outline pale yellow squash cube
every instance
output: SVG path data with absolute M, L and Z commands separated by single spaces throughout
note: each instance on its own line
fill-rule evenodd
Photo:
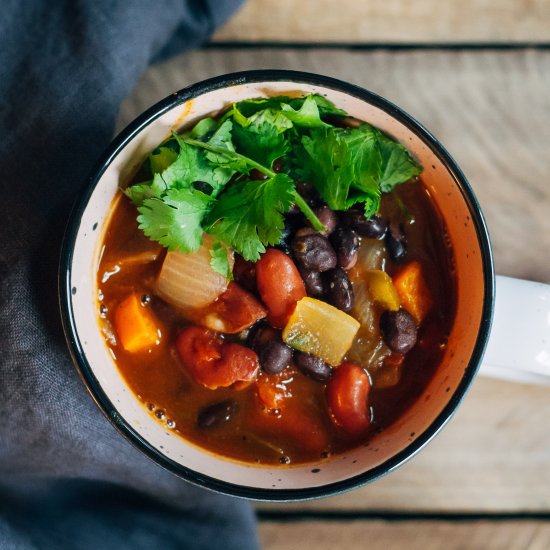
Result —
M 297 304 L 295 309 L 283 331 L 283 340 L 290 346 L 298 350 L 312 354 L 322 359 L 330 365 L 335 367 L 341 364 L 345 355 L 350 348 L 360 326 L 359 322 L 349 315 L 327 303 L 310 297 L 303 297 Z

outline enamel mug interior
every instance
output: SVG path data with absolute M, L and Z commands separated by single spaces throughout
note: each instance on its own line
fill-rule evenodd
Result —
M 156 461 L 189 481 L 229 494 L 265 500 L 291 500 L 330 495 L 369 482 L 386 473 L 413 455 L 444 425 L 465 393 L 479 365 L 490 326 L 493 297 L 493 268 L 486 228 L 472 191 L 458 168 L 434 138 L 409 117 L 390 103 L 369 92 L 329 78 L 285 71 L 258 71 L 222 77 L 201 83 L 171 96 L 141 116 L 115 140 L 98 166 L 87 192 L 75 208 L 66 238 L 60 282 L 61 299 L 66 333 L 75 362 L 90 392 L 98 404 L 124 434 Z M 458 301 L 455 321 L 440 367 L 421 397 L 398 421 L 359 448 L 314 464 L 276 468 L 242 463 L 215 455 L 184 440 L 154 417 L 128 387 L 121 376 L 99 329 L 98 320 L 96 272 L 101 252 L 101 242 L 120 183 L 126 183 L 148 153 L 173 131 L 213 114 L 241 99 L 274 95 L 302 95 L 309 93 L 321 94 L 354 117 L 369 122 L 403 143 L 424 166 L 423 180 L 433 200 L 443 215 L 454 251 L 454 263 L 458 284 Z

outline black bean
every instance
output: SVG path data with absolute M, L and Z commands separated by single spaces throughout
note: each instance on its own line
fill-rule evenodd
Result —
M 262 325 L 251 331 L 247 341 L 250 347 L 258 354 L 260 365 L 263 371 L 269 374 L 277 374 L 283 371 L 289 365 L 292 360 L 292 349 L 282 341 L 280 332 L 266 325 Z
M 272 170 L 276 173 L 282 173 L 284 169 L 284 161 L 283 157 L 279 157 L 273 161 L 272 168 Z
M 254 351 L 259 354 L 262 348 L 270 341 L 279 337 L 278 331 L 263 322 L 260 322 L 253 326 L 249 332 L 247 339 L 247 345 Z
M 330 239 L 336 252 L 339 266 L 346 270 L 351 269 L 356 264 L 358 256 L 359 238 L 354 230 L 347 227 L 340 226 L 335 230 Z
M 383 340 L 391 350 L 397 353 L 406 353 L 416 345 L 417 335 L 417 327 L 411 314 L 406 310 L 402 308 L 397 311 L 386 311 L 381 315 L 379 325 Z
M 293 237 L 294 238 L 302 237 L 310 235 L 314 235 L 317 234 L 317 231 L 311 227 L 304 227 L 297 229 Z
M 234 415 L 238 409 L 237 403 L 232 400 L 228 400 L 220 402 L 208 406 L 202 409 L 197 416 L 197 426 L 202 429 L 209 429 L 217 427 L 229 421 Z
M 320 234 L 327 236 L 331 234 L 336 228 L 338 220 L 336 215 L 328 206 L 324 205 L 313 210 L 315 214 L 319 220 L 323 225 L 325 229 Z
M 325 279 L 327 298 L 330 303 L 342 311 L 348 312 L 353 308 L 354 298 L 352 285 L 345 270 L 339 267 L 329 271 L 325 275 Z
M 301 268 L 300 273 L 304 282 L 308 296 L 314 296 L 319 297 L 325 295 L 325 286 L 324 281 L 322 276 L 320 272 L 308 270 Z
M 407 254 L 406 239 L 402 230 L 402 229 L 391 223 L 389 230 L 386 235 L 386 243 L 391 259 L 396 262 L 402 262 L 406 258 Z
M 289 365 L 292 360 L 292 349 L 283 342 L 280 338 L 269 340 L 259 351 L 259 359 L 262 370 L 268 374 L 277 374 L 281 372 Z
M 319 382 L 326 383 L 330 379 L 332 372 L 332 368 L 320 358 L 304 352 L 296 352 L 295 357 L 295 363 L 299 371 L 303 374 Z
M 260 181 L 267 179 L 270 176 L 268 176 L 262 172 L 254 168 L 250 171 L 248 176 L 251 180 Z
M 311 183 L 302 181 L 298 181 L 296 184 L 296 190 L 309 205 L 309 206 L 313 208 L 321 204 L 321 200 L 319 195 L 316 189 Z
M 384 236 L 387 230 L 387 224 L 380 216 L 374 215 L 367 219 L 361 211 L 355 210 L 348 210 L 343 216 L 343 221 L 350 227 L 363 237 L 380 239 Z
M 305 269 L 323 272 L 336 267 L 337 263 L 336 253 L 327 238 L 317 232 L 313 234 L 295 236 L 291 244 L 292 251 L 298 263 Z

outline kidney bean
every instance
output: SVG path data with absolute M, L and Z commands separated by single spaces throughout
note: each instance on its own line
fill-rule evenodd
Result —
M 321 383 L 326 383 L 330 379 L 333 368 L 330 366 L 321 359 L 308 353 L 298 351 L 295 355 L 295 362 L 296 366 L 301 373 Z
M 256 276 L 258 290 L 262 300 L 268 309 L 268 320 L 271 325 L 277 328 L 283 328 L 291 315 L 297 301 L 306 296 L 306 290 L 298 269 L 290 257 L 277 249 L 269 248 L 256 263 Z
M 339 266 L 346 270 L 351 269 L 356 264 L 358 256 L 359 238 L 354 230 L 342 226 L 337 228 L 331 236 L 331 241 L 336 252 Z
M 417 338 L 417 327 L 411 314 L 406 310 L 402 308 L 397 311 L 386 311 L 381 315 L 379 324 L 381 333 L 384 341 L 393 352 L 405 354 L 415 346 Z
M 319 297 L 325 295 L 325 286 L 324 281 L 322 276 L 320 272 L 308 270 L 301 268 L 300 273 L 304 282 L 308 296 L 314 296 Z
M 268 374 L 277 374 L 283 371 L 289 365 L 292 360 L 292 349 L 283 342 L 281 338 L 280 332 L 268 326 L 261 326 L 250 334 L 248 341 L 251 348 L 259 355 L 260 368 Z
M 325 229 L 320 234 L 327 236 L 331 234 L 336 228 L 338 220 L 336 215 L 326 204 L 315 209 L 314 208 L 314 212 L 320 222 L 324 225 Z
M 318 233 L 314 234 L 295 236 L 291 244 L 292 251 L 298 263 L 305 269 L 322 272 L 332 269 L 337 266 L 337 259 L 336 254 L 332 246 L 326 237 Z
M 386 235 L 386 243 L 391 259 L 396 262 L 402 262 L 406 258 L 407 254 L 406 240 L 402 230 L 393 224 L 391 224 L 388 232 Z
M 197 426 L 202 429 L 209 429 L 218 427 L 227 422 L 234 416 L 238 409 L 237 403 L 231 400 L 219 402 L 208 406 L 202 409 L 197 416 Z
M 369 430 L 371 423 L 371 416 L 368 401 L 370 390 L 370 379 L 363 369 L 357 364 L 345 362 L 336 369 L 326 387 L 327 401 L 331 417 L 335 424 L 351 435 L 360 435 L 365 433 Z
M 384 236 L 387 230 L 387 224 L 380 216 L 374 215 L 367 219 L 363 213 L 363 212 L 351 209 L 347 211 L 343 216 L 343 221 L 360 235 L 364 237 L 380 239 Z
M 353 308 L 354 298 L 352 285 L 345 270 L 339 267 L 329 271 L 325 275 L 325 283 L 327 286 L 327 296 L 329 303 L 330 303 L 342 311 L 348 312 Z

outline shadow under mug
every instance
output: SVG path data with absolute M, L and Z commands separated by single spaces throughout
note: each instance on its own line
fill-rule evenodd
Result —
M 464 396 L 478 369 L 489 338 L 495 297 L 493 262 L 487 229 L 477 201 L 464 175 L 440 143 L 416 121 L 388 101 L 366 90 L 328 77 L 300 72 L 272 70 L 229 74 L 201 82 L 172 95 L 151 108 L 129 125 L 112 143 L 94 170 L 88 187 L 73 210 L 64 241 L 60 274 L 60 301 L 67 341 L 80 375 L 97 404 L 123 434 L 140 449 L 164 467 L 192 483 L 224 493 L 259 500 L 298 500 L 332 495 L 368 483 L 390 472 L 420 450 L 448 421 Z M 458 296 L 455 321 L 439 368 L 415 404 L 393 424 L 380 433 L 374 434 L 367 444 L 315 464 L 284 467 L 274 467 L 246 464 L 212 454 L 181 438 L 154 419 L 122 379 L 104 341 L 98 325 L 96 273 L 103 233 L 120 183 L 136 170 L 147 154 L 175 130 L 218 112 L 232 103 L 247 98 L 274 95 L 302 95 L 309 93 L 321 94 L 355 118 L 367 121 L 403 143 L 424 166 L 422 179 L 433 201 L 442 213 L 454 254 Z

